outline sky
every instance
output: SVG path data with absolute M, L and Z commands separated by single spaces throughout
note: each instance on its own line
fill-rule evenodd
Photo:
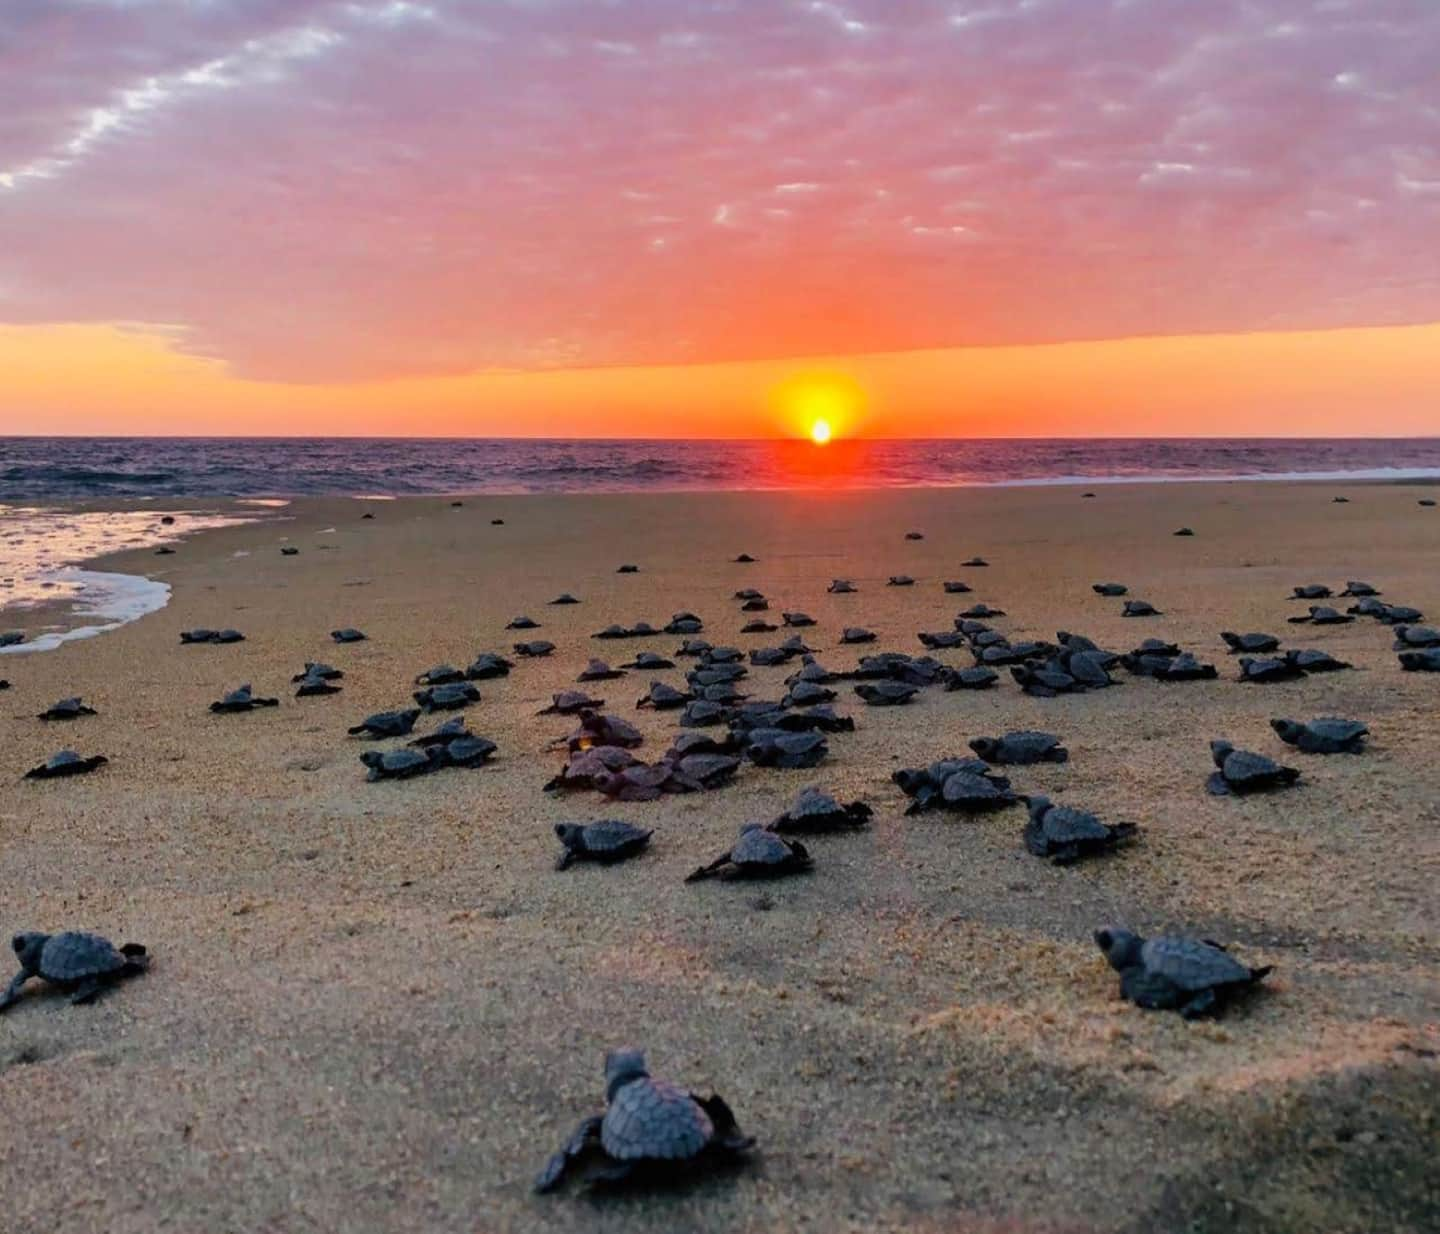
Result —
M 806 432 L 819 407 L 841 433 L 884 436 L 1440 433 L 1440 2 L 1404 0 L 0 0 L 0 432 L 760 436 Z

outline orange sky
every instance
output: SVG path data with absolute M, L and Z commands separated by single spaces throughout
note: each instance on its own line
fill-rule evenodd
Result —
M 1440 431 L 1440 325 L 1312 332 L 1179 337 L 1033 346 L 955 349 L 777 362 L 602 369 L 301 385 L 240 379 L 219 362 L 179 351 L 179 334 L 103 325 L 0 326 L 0 431 L 7 433 L 190 435 L 648 436 L 757 437 L 805 434 L 818 406 L 840 436 L 1429 435 Z

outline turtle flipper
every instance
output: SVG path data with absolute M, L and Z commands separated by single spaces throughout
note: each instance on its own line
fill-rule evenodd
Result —
M 69 1001 L 73 1005 L 82 1005 L 93 1001 L 102 991 L 104 983 L 96 978 L 89 978 L 77 984 L 71 991 Z
M 27 970 L 22 969 L 10 982 L 3 995 L 0 995 L 0 1012 L 4 1011 L 19 999 L 23 987 L 31 975 Z
M 1206 782 L 1206 789 L 1211 795 L 1218 796 L 1231 795 L 1231 790 L 1223 775 L 1219 770 L 1210 775 Z
M 754 1146 L 756 1139 L 742 1133 L 728 1104 L 717 1093 L 705 1099 L 691 1092 L 692 1099 L 704 1110 L 711 1121 L 714 1131 L 713 1143 L 715 1147 L 731 1153 L 743 1152 Z
M 1180 1015 L 1187 1020 L 1196 1019 L 1215 1012 L 1219 1010 L 1220 1002 L 1215 989 L 1211 987 L 1197 992 L 1179 1007 Z
M 1147 1009 L 1168 1010 L 1176 1008 L 1183 1000 L 1183 994 L 1171 981 L 1160 975 L 1148 972 L 1142 968 L 1137 967 L 1127 969 L 1122 973 L 1121 986 L 1122 995 L 1140 1007 Z
M 537 1193 L 549 1192 L 560 1185 L 573 1162 L 586 1151 L 597 1143 L 603 1116 L 596 1115 L 583 1120 L 558 1152 L 552 1155 L 535 1180 L 534 1189 Z
M 575 853 L 567 847 L 562 850 L 556 861 L 555 866 L 556 871 L 562 871 L 568 868 L 575 861 Z
M 700 867 L 686 877 L 685 882 L 690 883 L 716 876 L 723 867 L 730 863 L 730 854 L 727 852 L 707 865 Z

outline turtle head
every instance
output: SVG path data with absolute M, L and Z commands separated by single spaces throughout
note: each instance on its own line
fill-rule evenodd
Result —
M 621 1087 L 636 1080 L 645 1078 L 649 1075 L 643 1050 L 630 1047 L 623 1047 L 607 1052 L 605 1060 L 606 1093 L 607 1101 L 613 1101 L 615 1095 Z
M 41 952 L 51 936 L 40 932 L 23 932 L 15 935 L 12 939 L 12 947 L 23 970 L 33 974 L 39 970 Z
M 997 739 L 985 737 L 971 739 L 968 744 L 974 753 L 982 759 L 989 761 L 990 757 L 994 755 L 998 749 L 999 743 Z
M 1223 770 L 1226 759 L 1235 749 L 1233 743 L 1223 740 L 1213 740 L 1210 745 L 1213 761 L 1217 767 Z
M 1140 964 L 1141 948 L 1144 942 L 1143 938 L 1127 930 L 1115 927 L 1107 927 L 1096 931 L 1094 937 L 1096 943 L 1105 955 L 1111 967 L 1117 971 L 1122 971 Z
M 1052 807 L 1053 803 L 1048 796 L 1040 794 L 1021 795 L 1019 799 L 1027 806 L 1031 819 L 1038 823 Z
M 1277 718 L 1270 721 L 1271 728 L 1285 741 L 1292 741 L 1297 737 L 1303 726 L 1290 719 Z
M 576 823 L 556 823 L 554 827 L 554 832 L 559 840 L 568 847 L 578 847 L 583 830 L 583 825 Z

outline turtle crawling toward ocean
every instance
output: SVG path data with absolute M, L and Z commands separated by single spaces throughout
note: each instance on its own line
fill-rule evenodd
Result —
M 893 680 L 881 680 L 872 682 L 862 682 L 854 687 L 855 693 L 869 706 L 895 706 L 907 704 L 919 693 L 919 687 L 904 682 Z
M 278 706 L 278 699 L 254 697 L 250 683 L 246 683 L 227 693 L 219 700 L 210 704 L 210 710 L 215 713 L 226 714 L 246 712 L 259 708 L 266 708 Z
M 1236 749 L 1229 741 L 1218 740 L 1210 742 L 1212 757 L 1217 769 L 1207 780 L 1207 791 L 1216 796 L 1245 794 L 1290 786 L 1300 778 L 1300 771 L 1279 764 L 1263 755 Z
M 426 686 L 446 685 L 466 680 L 466 674 L 459 669 L 449 664 L 439 664 L 418 675 L 415 680 L 417 685 Z
M 917 530 L 912 530 L 905 533 L 905 539 L 911 541 L 920 541 L 924 539 L 924 534 Z
M 968 744 L 978 757 L 988 764 L 1003 765 L 1030 765 L 1044 762 L 1061 763 L 1068 761 L 1068 752 L 1057 736 L 1037 730 L 1010 731 L 999 738 L 979 737 L 971 740 Z
M 1171 535 L 1178 537 L 1194 537 L 1195 531 L 1187 526 L 1175 530 Z
M 757 559 L 747 553 L 742 552 L 732 559 L 735 564 L 750 564 L 755 563 Z
M 508 630 L 524 630 L 540 628 L 540 624 L 533 619 L 526 615 L 520 615 L 511 619 L 504 628 Z
M 587 663 L 586 667 L 577 677 L 577 681 L 581 683 L 604 680 L 616 679 L 625 676 L 625 670 L 612 668 L 607 662 L 592 657 Z
M 1270 634 L 1255 632 L 1240 634 L 1224 630 L 1220 636 L 1227 646 L 1231 654 L 1264 654 L 1279 649 L 1280 639 Z
M 1145 1009 L 1177 1010 L 1186 1020 L 1220 1012 L 1232 998 L 1258 983 L 1273 970 L 1270 966 L 1254 968 L 1243 965 L 1217 943 L 1180 936 L 1164 936 L 1148 939 L 1123 929 L 1112 927 L 1098 930 L 1093 937 L 1113 969 L 1121 975 L 1121 996 Z
M 1029 821 L 1022 835 L 1028 852 L 1059 865 L 1072 863 L 1086 857 L 1110 852 L 1136 835 L 1138 829 L 1132 824 L 1107 825 L 1093 814 L 1086 811 L 1055 805 L 1046 795 L 1034 795 L 1022 798 L 1029 810 Z
M 1097 594 L 1105 597 L 1116 598 L 1125 596 L 1128 592 L 1128 587 L 1124 584 L 1113 582 L 1092 584 L 1092 590 Z
M 674 661 L 656 653 L 647 651 L 639 653 L 634 660 L 622 665 L 622 669 L 632 669 L 656 671 L 675 668 Z
M 354 627 L 345 627 L 331 631 L 330 636 L 336 644 L 342 644 L 366 641 L 367 637 L 364 633 Z
M 570 593 L 564 592 L 547 603 L 553 606 L 574 605 L 579 604 L 580 600 L 575 597 Z
M 1163 614 L 1150 603 L 1144 600 L 1130 599 L 1125 601 L 1121 616 L 1130 618 L 1158 616 Z
M 1393 630 L 1396 638 L 1392 649 L 1399 651 L 1420 648 L 1429 648 L 1440 647 L 1440 630 L 1429 626 L 1396 625 Z
M 108 760 L 104 755 L 97 755 L 86 758 L 81 756 L 74 751 L 66 749 L 54 754 L 44 763 L 27 771 L 24 776 L 25 779 L 42 779 L 59 778 L 88 773 L 106 764 Z
M 341 687 L 335 684 L 332 676 L 320 671 L 303 673 L 292 679 L 298 685 L 294 695 L 298 698 L 326 696 L 341 692 Z M 317 665 L 316 670 L 322 670 L 327 666 Z M 337 676 L 342 675 L 336 670 L 330 670 Z
M 1319 625 L 1348 624 L 1355 620 L 1353 615 L 1341 613 L 1333 607 L 1324 605 L 1310 605 L 1306 616 L 1295 616 L 1287 619 L 1289 624 L 1312 624 Z
M 998 672 L 987 666 L 977 665 L 972 667 L 955 670 L 947 670 L 942 677 L 946 691 L 965 690 L 980 690 L 987 689 L 995 685 L 999 679 Z
M 94 709 L 84 705 L 81 697 L 78 696 L 59 700 L 36 717 L 43 721 L 65 721 L 98 714 Z
M 513 663 L 498 654 L 486 652 L 479 655 L 467 669 L 465 675 L 468 680 L 483 680 L 506 676 L 513 667 Z
M 811 834 L 859 829 L 869 824 L 873 812 L 867 804 L 857 801 L 843 805 L 830 795 L 813 786 L 801 791 L 792 805 L 767 825 L 768 830 L 784 834 Z
M 647 846 L 653 834 L 653 829 L 643 829 L 621 820 L 604 820 L 586 824 L 574 823 L 556 823 L 554 830 L 563 847 L 556 864 L 556 870 L 564 870 L 576 861 L 587 860 L 605 864 L 618 862 L 636 854 Z
M 537 1176 L 534 1187 L 539 1194 L 555 1190 L 572 1170 L 581 1170 L 591 1183 L 611 1185 L 654 1175 L 670 1181 L 677 1173 L 711 1165 L 734 1164 L 755 1142 L 741 1132 L 728 1105 L 717 1095 L 705 1098 L 649 1075 L 642 1050 L 628 1048 L 610 1051 L 605 1057 L 606 1108 L 603 1114 L 586 1118 Z
M 1310 600 L 1329 599 L 1333 593 L 1330 587 L 1321 584 L 1295 585 L 1292 590 L 1292 599 Z
M 971 592 L 972 588 L 966 583 L 960 580 L 947 580 L 943 582 L 943 591 L 947 594 L 966 594 Z
M 637 708 L 652 708 L 656 710 L 679 710 L 696 697 L 690 692 L 679 690 L 663 682 L 656 680 L 650 683 L 647 694 L 636 702 Z
M 750 761 L 759 766 L 790 770 L 812 768 L 823 760 L 828 752 L 828 743 L 823 735 L 816 731 L 790 731 L 766 728 L 753 730 L 749 733 L 745 752 Z
M 421 749 L 409 748 L 387 751 L 366 751 L 358 757 L 368 770 L 367 779 L 372 782 L 387 779 L 406 779 L 438 769 L 444 762 L 444 745 L 429 745 Z
M 915 581 L 913 577 L 904 574 L 890 576 L 887 583 L 888 586 L 899 587 L 904 587 L 913 586 Z
M 967 568 L 984 568 L 989 566 L 988 561 L 981 557 L 975 556 L 961 563 L 962 567 Z
M 634 574 L 639 572 L 639 566 L 632 563 L 624 563 L 618 567 L 616 573 L 621 574 Z
M 844 594 L 853 593 L 858 590 L 851 580 L 843 578 L 837 578 L 832 580 L 827 589 L 828 592 L 834 594 Z
M 850 645 L 870 643 L 875 641 L 877 637 L 874 631 L 861 627 L 851 627 L 843 628 L 840 640 L 841 645 Z
M 1239 661 L 1239 681 L 1252 684 L 1267 684 L 1299 679 L 1304 676 L 1304 671 L 1288 658 L 1260 657 L 1242 656 Z
M 11 945 L 21 968 L 0 998 L 0 1013 L 17 1001 L 25 984 L 32 978 L 39 978 L 68 995 L 72 1004 L 83 1004 L 95 999 L 107 986 L 147 971 L 149 960 L 146 947 L 129 942 L 117 949 L 108 939 L 92 933 L 68 931 L 53 935 L 39 932 L 22 932 L 12 938 Z
M 755 822 L 742 826 L 739 840 L 726 852 L 707 865 L 697 869 L 685 878 L 687 883 L 718 876 L 726 878 L 773 878 L 808 871 L 813 867 L 813 860 L 801 842 L 786 840 Z
M 462 681 L 432 686 L 415 692 L 412 697 L 426 713 L 437 710 L 456 710 L 480 701 L 480 694 L 474 685 L 466 681 Z
M 891 779 L 911 801 L 905 814 L 914 815 L 933 809 L 942 809 L 963 813 L 983 813 L 1008 807 L 1021 799 L 1011 790 L 1009 780 L 992 772 L 988 765 L 978 758 L 942 759 L 924 768 L 897 770 Z
M 367 717 L 360 723 L 347 729 L 351 736 L 363 736 L 373 739 L 393 738 L 407 735 L 412 732 L 415 721 L 421 713 L 419 707 L 410 709 L 385 711 L 373 714 Z
M 587 711 L 595 711 L 603 708 L 606 700 L 593 698 L 587 692 L 575 690 L 565 690 L 552 695 L 552 701 L 550 705 L 540 710 L 537 715 L 559 714 L 568 716 Z
M 1363 753 L 1365 740 L 1370 730 L 1361 722 L 1332 717 L 1323 717 L 1304 723 L 1282 718 L 1271 719 L 1270 725 L 1282 741 L 1306 753 L 1321 754 L 1350 753 Z
M 1364 581 L 1348 580 L 1345 588 L 1339 594 L 1343 597 L 1378 597 L 1383 593 L 1373 585 Z
M 198 628 L 181 632 L 180 642 L 185 645 L 204 644 L 230 644 L 245 641 L 245 636 L 239 631 L 232 628 L 217 630 L 206 628 Z
M 547 640 L 533 640 L 513 644 L 513 649 L 517 655 L 523 658 L 542 658 L 550 655 L 555 649 L 555 644 Z
M 1413 651 L 1404 651 L 1399 653 L 1398 660 L 1403 670 L 1414 672 L 1440 672 L 1440 648 L 1431 648 Z

